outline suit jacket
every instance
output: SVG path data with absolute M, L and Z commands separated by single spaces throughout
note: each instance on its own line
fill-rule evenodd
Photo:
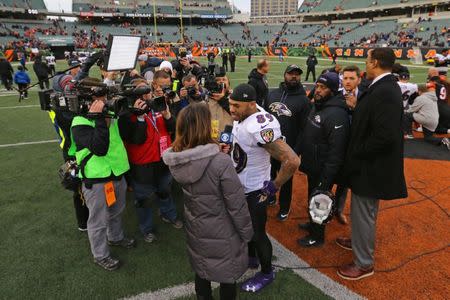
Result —
M 403 133 L 402 128 L 403 108 L 401 91 L 393 75 L 387 75 L 376 82 L 358 97 L 358 103 L 353 113 L 349 143 L 344 170 L 348 185 L 354 193 L 363 196 L 387 200 L 407 197 L 407 192 L 404 174 L 403 153 Z

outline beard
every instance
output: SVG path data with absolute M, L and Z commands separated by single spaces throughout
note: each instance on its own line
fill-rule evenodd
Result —
M 300 81 L 285 81 L 286 87 L 289 89 L 294 89 L 299 87 L 300 85 Z

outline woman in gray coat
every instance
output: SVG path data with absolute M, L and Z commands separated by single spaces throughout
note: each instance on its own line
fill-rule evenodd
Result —
M 178 117 L 176 129 L 176 138 L 172 146 L 163 155 L 164 162 L 168 165 L 175 180 L 181 184 L 184 192 L 184 213 L 186 222 L 187 242 L 189 258 L 195 273 L 195 288 L 198 299 L 212 299 L 211 281 L 220 282 L 220 299 L 236 299 L 236 280 L 246 271 L 248 264 L 247 242 L 251 240 L 253 234 L 252 225 L 243 189 L 229 156 L 219 151 L 219 145 L 211 138 L 211 116 L 207 106 L 200 103 L 190 105 L 182 110 Z

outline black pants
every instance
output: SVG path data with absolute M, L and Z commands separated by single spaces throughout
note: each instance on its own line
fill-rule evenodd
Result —
M 226 60 L 222 62 L 222 67 L 224 67 L 227 72 L 228 70 L 228 61 Z
M 19 83 L 18 85 L 19 93 L 24 95 L 24 97 L 28 97 L 28 90 L 25 88 L 27 88 L 27 84 Z
M 305 81 L 308 81 L 309 75 L 311 72 L 312 74 L 314 83 L 316 80 L 316 75 L 315 68 L 312 68 L 308 67 L 307 70 Z
M 442 139 L 435 137 L 433 132 L 422 126 L 424 137 L 424 141 L 434 145 L 440 145 L 442 141 Z M 413 113 L 405 113 L 404 116 L 403 120 L 404 132 L 410 135 L 412 134 L 412 124 L 415 120 L 414 121 Z
M 289 212 L 291 203 L 292 195 L 292 185 L 293 177 L 292 177 L 280 188 L 279 198 L 280 212 L 286 214 Z M 271 177 L 273 181 L 276 178 L 277 174 L 280 169 L 281 165 L 279 161 L 272 159 L 271 162 Z
M 272 270 L 272 245 L 268 237 L 266 232 L 267 210 L 267 201 L 259 202 L 261 193 L 259 190 L 250 193 L 246 195 L 247 202 L 252 222 L 252 226 L 254 231 L 254 235 L 252 239 L 248 244 L 248 251 L 250 257 L 258 257 L 260 261 L 261 265 L 261 271 L 266 274 L 270 273 Z
M 439 100 L 438 103 L 439 121 L 438 126 L 435 131 L 435 133 L 440 134 L 447 134 L 448 130 L 449 128 L 450 130 L 450 105 L 443 101 Z
M 251 62 L 251 57 L 253 56 L 249 55 L 248 56 L 248 62 Z
M 324 240 L 325 232 L 325 225 L 318 224 L 312 221 L 311 217 L 309 213 L 309 201 L 311 197 L 312 193 L 317 187 L 320 179 L 317 177 L 308 175 L 307 177 L 308 183 L 308 214 L 310 221 L 310 235 L 316 240 L 322 241 Z
M 87 207 L 83 201 L 81 196 L 81 192 L 78 188 L 78 190 L 73 192 L 73 199 L 76 217 L 78 225 L 78 227 L 83 229 L 87 228 L 87 222 L 89 215 L 89 211 Z
M 197 299 L 202 300 L 211 300 L 213 299 L 212 295 L 211 282 L 207 280 L 203 279 L 196 274 L 195 277 L 195 288 Z M 220 300 L 232 300 L 236 299 L 236 283 L 220 283 Z
M 11 88 L 12 81 L 10 77 L 6 74 L 2 74 L 1 77 L 2 84 L 4 85 L 7 90 L 10 90 Z
M 231 72 L 235 72 L 235 61 L 230 61 Z
M 51 76 L 55 75 L 56 71 L 55 70 L 55 65 L 49 65 L 50 71 L 50 75 L 53 75 Z
M 343 213 L 348 192 L 349 188 L 342 185 L 337 185 L 335 196 L 336 196 L 337 206 L 337 212 L 339 213 Z
M 47 77 L 38 77 L 40 89 L 43 90 L 44 88 L 44 82 L 45 84 L 45 88 L 48 89 L 49 89 L 49 81 Z

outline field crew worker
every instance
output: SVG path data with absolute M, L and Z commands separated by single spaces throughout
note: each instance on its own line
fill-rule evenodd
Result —
M 170 135 L 175 131 L 175 120 L 167 107 L 166 111 L 158 112 L 151 110 L 147 113 L 142 114 L 138 116 L 130 113 L 119 118 L 119 130 L 125 144 L 130 164 L 130 181 L 133 188 L 136 209 L 139 223 L 139 227 L 144 237 L 144 241 L 151 243 L 156 239 L 153 228 L 152 208 L 144 203 L 155 192 L 159 207 L 160 215 L 163 221 L 172 224 L 175 228 L 179 229 L 183 227 L 182 222 L 177 219 L 177 214 L 174 202 L 170 195 L 170 185 L 172 178 L 167 166 L 163 163 L 161 158 L 162 154 L 171 144 L 171 139 Z M 135 103 L 136 108 L 146 109 L 147 107 L 144 100 L 151 100 L 151 92 L 142 96 L 142 99 L 138 99 Z M 144 87 L 148 85 L 144 79 L 138 79 L 132 83 L 137 87 Z M 162 72 L 168 76 L 164 71 L 156 71 L 155 78 Z
M 89 210 L 89 216 L 87 224 L 88 235 L 94 262 L 103 268 L 110 271 L 117 269 L 120 264 L 119 260 L 112 257 L 108 245 L 130 248 L 135 246 L 135 240 L 124 237 L 122 225 L 122 213 L 125 207 L 127 186 L 123 174 L 129 170 L 129 165 L 126 150 L 120 136 L 117 120 L 102 117 L 91 119 L 81 116 L 76 116 L 72 123 L 71 129 L 73 141 L 72 145 L 76 146 L 76 159 L 80 169 L 80 177 L 82 181 L 82 192 Z M 107 97 L 102 97 L 94 97 L 89 112 L 94 113 L 102 113 Z

